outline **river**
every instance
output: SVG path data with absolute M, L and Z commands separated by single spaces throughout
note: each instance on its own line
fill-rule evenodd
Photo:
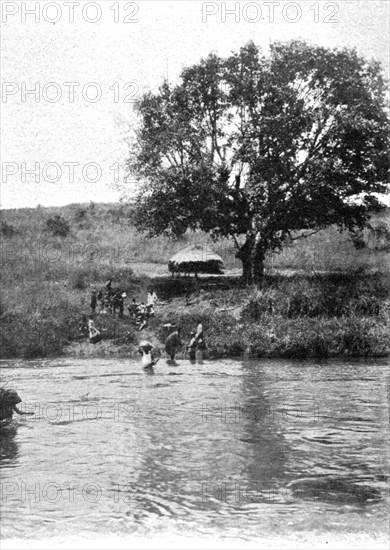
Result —
M 357 549 L 359 539 L 386 546 L 389 534 L 389 408 L 388 404 L 389 370 L 387 361 L 297 361 L 265 360 L 249 361 L 222 360 L 193 364 L 183 360 L 172 366 L 161 360 L 152 374 L 144 371 L 136 361 L 117 359 L 52 359 L 35 361 L 0 361 L 2 379 L 18 391 L 27 410 L 36 412 L 34 416 L 19 418 L 1 430 L 1 539 L 66 539 L 71 536 L 94 538 L 111 536 L 158 540 L 168 537 L 190 537 L 247 543 L 271 540 L 310 541 L 313 536 L 325 541 L 352 538 Z

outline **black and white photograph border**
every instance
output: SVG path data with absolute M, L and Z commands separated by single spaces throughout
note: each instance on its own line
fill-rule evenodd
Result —
M 1 0 L 0 192 L 1 224 L 0 371 L 0 545 L 1 549 L 40 548 L 217 548 L 388 549 L 390 541 L 390 421 L 390 177 L 390 0 L 307 0 L 213 1 L 191 0 Z

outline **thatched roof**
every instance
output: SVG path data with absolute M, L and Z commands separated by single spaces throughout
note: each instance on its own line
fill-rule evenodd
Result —
M 219 273 L 223 268 L 223 259 L 205 245 L 193 245 L 186 248 L 171 257 L 168 266 L 171 271 L 205 272 L 212 273 Z
M 175 254 L 175 255 L 171 257 L 170 261 L 175 263 L 190 262 L 200 262 L 215 261 L 223 263 L 223 259 L 211 250 L 211 249 L 204 245 L 192 245 Z

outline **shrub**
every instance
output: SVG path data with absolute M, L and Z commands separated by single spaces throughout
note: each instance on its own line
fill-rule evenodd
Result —
M 356 231 L 350 234 L 350 238 L 354 246 L 357 250 L 359 250 L 363 249 L 366 245 L 364 238 L 364 235 L 362 230 L 360 231 Z
M 1 235 L 3 235 L 5 237 L 11 237 L 17 234 L 18 232 L 18 230 L 11 225 L 4 221 L 1 221 Z
M 86 208 L 78 207 L 75 213 L 74 217 L 77 222 L 84 221 L 87 216 L 88 212 Z
M 390 229 L 384 222 L 380 222 L 376 227 L 372 228 L 372 232 L 374 236 L 375 240 L 375 250 L 390 250 Z
M 70 232 L 70 227 L 67 221 L 63 217 L 59 215 L 55 215 L 55 216 L 46 220 L 46 230 L 50 232 L 54 236 L 66 237 Z
M 87 209 L 82 207 L 78 207 L 75 212 L 74 216 L 74 220 L 80 229 L 89 229 L 91 226 L 88 215 L 88 211 Z

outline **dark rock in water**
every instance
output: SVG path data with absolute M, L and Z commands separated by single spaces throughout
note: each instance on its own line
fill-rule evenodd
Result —
M 6 389 L 2 387 L 0 390 L 0 421 L 7 420 L 12 418 L 12 412 L 14 407 L 22 401 L 16 391 L 11 389 Z
M 327 478 L 304 478 L 290 482 L 286 487 L 293 498 L 312 499 L 333 502 L 354 504 L 363 504 L 377 501 L 381 499 L 380 491 L 376 488 L 365 485 L 359 485 L 354 481 L 343 478 L 338 478 L 331 477 Z

